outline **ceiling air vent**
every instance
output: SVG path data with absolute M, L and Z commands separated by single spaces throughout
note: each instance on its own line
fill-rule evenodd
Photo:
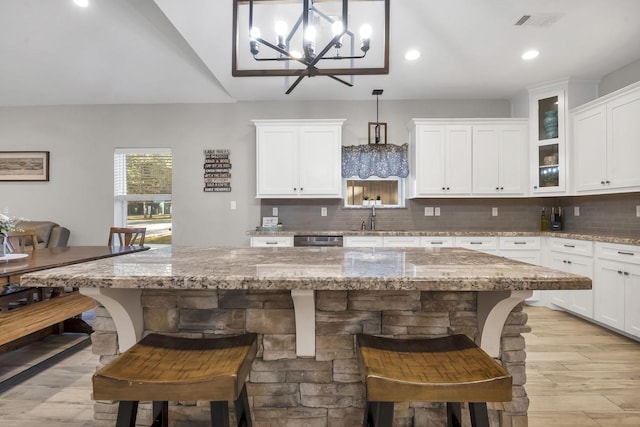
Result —
M 527 14 L 523 15 L 515 22 L 514 26 L 540 27 L 549 27 L 553 24 L 557 22 L 563 15 L 559 13 L 551 14 L 553 13 L 541 13 L 539 14 Z

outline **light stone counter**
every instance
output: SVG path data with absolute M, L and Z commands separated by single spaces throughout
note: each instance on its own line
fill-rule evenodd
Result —
M 380 230 L 372 231 L 366 230 L 362 231 L 358 230 L 345 231 L 331 230 L 324 230 L 320 231 L 312 230 L 257 231 L 251 230 L 246 232 L 246 236 L 304 236 L 308 235 L 319 236 L 429 236 L 433 237 L 440 236 L 485 236 L 492 237 L 543 236 L 592 241 L 620 244 L 635 245 L 640 245 L 640 238 L 622 236 L 606 235 L 600 235 L 559 231 L 560 232 L 518 231 L 439 231 L 417 230 Z
M 112 318 L 120 351 L 127 349 L 141 338 L 145 331 L 187 335 L 253 332 L 260 333 L 259 361 L 254 364 L 249 390 L 256 419 L 266 425 L 278 419 L 287 419 L 286 425 L 296 425 L 296 417 L 318 419 L 316 425 L 350 425 L 361 416 L 363 392 L 354 355 L 353 334 L 360 332 L 405 337 L 466 333 L 494 357 L 499 358 L 514 376 L 514 400 L 497 415 L 501 426 L 511 426 L 526 421 L 527 398 L 524 389 L 524 340 L 519 333 L 528 329 L 520 305 L 536 289 L 591 289 L 591 279 L 461 248 L 231 248 L 168 247 L 134 254 L 28 274 L 22 278 L 24 286 L 58 286 L 75 287 L 104 306 Z M 441 409 L 418 405 L 410 411 L 417 426 Z M 105 356 L 111 354 L 99 345 L 109 331 L 94 332 L 94 351 Z

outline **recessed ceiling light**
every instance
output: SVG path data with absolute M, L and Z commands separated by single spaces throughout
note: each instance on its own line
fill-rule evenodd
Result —
M 525 52 L 521 56 L 523 60 L 530 60 L 536 58 L 539 54 L 540 53 L 536 50 L 529 50 Z
M 81 7 L 88 7 L 89 3 L 89 0 L 73 0 L 75 4 Z
M 413 49 L 408 51 L 405 53 L 405 59 L 409 61 L 412 61 L 418 59 L 420 56 L 420 52 L 417 50 Z

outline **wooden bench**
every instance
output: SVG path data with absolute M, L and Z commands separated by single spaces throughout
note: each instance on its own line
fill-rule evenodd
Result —
M 44 336 L 54 332 L 60 333 L 64 331 L 91 333 L 91 328 L 80 319 L 74 318 L 84 312 L 95 308 L 95 301 L 75 291 L 70 293 L 33 303 L 12 311 L 0 313 L 0 353 L 12 350 L 21 346 L 27 341 L 33 341 L 33 335 Z

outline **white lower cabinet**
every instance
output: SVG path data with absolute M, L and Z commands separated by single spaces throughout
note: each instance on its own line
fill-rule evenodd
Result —
M 385 236 L 383 239 L 383 247 L 420 247 L 420 236 Z
M 509 259 L 537 265 L 540 265 L 541 258 L 540 254 L 541 250 L 541 238 L 538 236 L 508 236 L 502 237 L 499 237 L 499 255 Z
M 250 238 L 250 247 L 293 247 L 293 236 L 255 236 Z
M 596 267 L 594 285 L 594 291 L 596 303 L 594 319 L 606 325 L 640 338 L 640 247 L 625 245 L 617 245 L 605 243 L 596 243 Z
M 461 247 L 469 249 L 475 250 L 486 253 L 496 255 L 498 251 L 498 247 L 497 242 L 498 238 L 493 236 L 457 236 L 455 239 L 455 246 Z
M 345 236 L 343 240 L 343 247 L 383 247 L 383 242 L 384 240 L 382 236 Z
M 448 236 L 420 236 L 420 247 L 431 247 L 435 248 L 442 247 L 454 247 L 454 237 Z
M 548 258 L 546 264 L 549 267 L 566 272 L 588 277 L 593 279 L 593 243 L 590 241 L 556 238 L 553 237 L 549 239 L 549 245 Z M 549 300 L 551 303 L 590 319 L 593 318 L 594 306 L 594 299 L 593 290 L 561 290 L 550 292 Z

